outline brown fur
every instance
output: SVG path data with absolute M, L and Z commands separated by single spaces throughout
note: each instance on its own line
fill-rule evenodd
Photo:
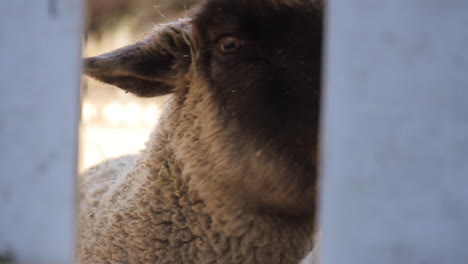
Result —
M 82 263 L 298 263 L 312 247 L 316 177 L 316 161 L 320 88 L 321 16 L 315 4 L 309 1 L 252 0 L 248 1 L 208 0 L 188 19 L 163 26 L 139 42 L 108 54 L 86 60 L 87 74 L 141 96 L 153 96 L 170 92 L 174 93 L 159 124 L 137 161 L 127 164 L 128 159 L 115 162 L 124 169 L 104 164 L 86 174 L 83 181 L 79 254 Z M 244 44 L 238 51 L 228 55 L 218 52 L 219 40 L 226 34 L 242 40 Z

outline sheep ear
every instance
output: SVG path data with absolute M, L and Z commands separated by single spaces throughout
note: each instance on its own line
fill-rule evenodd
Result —
M 190 63 L 190 50 L 188 42 L 188 32 L 191 30 L 189 24 L 185 22 L 178 22 L 164 25 L 150 34 L 146 35 L 143 39 L 136 43 L 99 56 L 86 58 L 84 60 L 84 73 L 89 76 L 100 81 L 113 85 L 141 97 L 150 97 L 162 95 L 173 92 L 177 77 L 183 71 L 187 71 Z

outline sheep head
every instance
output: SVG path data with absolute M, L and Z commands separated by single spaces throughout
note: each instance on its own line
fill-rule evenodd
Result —
M 224 207 L 230 204 L 237 204 L 255 211 L 278 213 L 290 215 L 313 215 L 316 185 L 321 62 L 322 20 L 320 6 L 313 1 L 294 0 L 207 0 L 189 14 L 188 18 L 160 26 L 136 43 L 103 55 L 85 59 L 86 74 L 104 82 L 112 84 L 139 96 L 149 97 L 173 93 L 175 105 L 169 111 L 165 125 L 170 126 L 174 135 L 170 142 L 178 159 L 183 161 L 182 173 L 188 180 L 192 189 L 198 191 L 209 207 Z

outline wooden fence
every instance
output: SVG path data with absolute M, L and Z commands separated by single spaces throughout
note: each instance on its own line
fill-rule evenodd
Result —
M 75 195 L 74 188 L 77 159 L 77 137 L 79 114 L 79 87 L 81 59 L 82 0 L 3 0 L 0 4 L 0 144 L 0 255 L 7 264 L 7 257 L 14 264 L 59 264 L 72 263 L 74 258 L 75 222 Z
M 321 259 L 323 264 L 457 264 L 468 263 L 468 28 L 468 0 L 435 1 L 431 0 L 330 0 L 328 5 L 326 66 L 322 166 L 322 193 L 321 214 L 322 232 Z

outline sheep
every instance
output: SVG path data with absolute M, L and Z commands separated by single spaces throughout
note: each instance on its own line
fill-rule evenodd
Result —
M 134 43 L 111 52 L 84 60 L 85 74 L 100 81 L 108 83 L 141 97 L 150 97 L 172 94 L 157 125 L 142 152 L 136 157 L 125 157 L 99 165 L 86 173 L 81 186 L 80 225 L 78 251 L 80 263 L 241 263 L 298 264 L 313 247 L 317 171 L 322 33 L 322 14 L 320 4 L 310 0 L 206 0 L 184 18 L 158 27 Z

